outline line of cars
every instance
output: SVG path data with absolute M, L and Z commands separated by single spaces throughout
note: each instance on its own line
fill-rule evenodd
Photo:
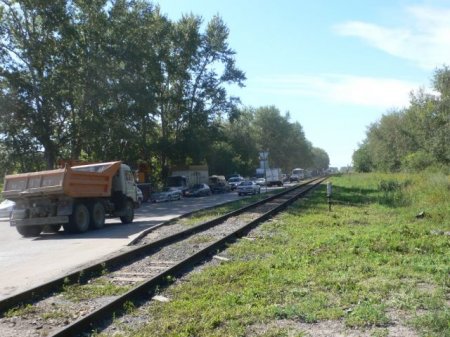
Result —
M 162 202 L 180 200 L 183 196 L 188 197 L 194 197 L 207 196 L 212 194 L 212 190 L 208 185 L 204 183 L 199 183 L 201 184 L 196 184 L 189 188 L 185 190 L 175 187 L 165 187 L 162 191 L 151 194 L 151 202 Z
M 233 191 L 237 192 L 239 196 L 253 194 L 259 194 L 261 191 L 261 185 L 252 180 L 247 180 L 239 175 L 232 175 L 227 182 L 223 176 L 214 176 L 210 177 L 211 185 L 203 183 L 194 184 L 192 187 L 185 189 L 178 187 L 166 187 L 159 192 L 152 193 L 150 198 L 152 202 L 163 202 L 179 200 L 183 197 L 193 197 L 208 196 L 217 193 L 225 193 Z

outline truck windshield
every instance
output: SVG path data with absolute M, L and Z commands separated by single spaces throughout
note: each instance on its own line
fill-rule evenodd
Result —
M 107 169 L 112 165 L 111 163 L 108 163 L 104 164 L 97 164 L 91 165 L 75 166 L 71 168 L 75 171 L 90 172 L 103 172 Z

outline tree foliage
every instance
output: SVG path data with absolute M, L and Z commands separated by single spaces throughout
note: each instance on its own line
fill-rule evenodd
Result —
M 450 125 L 450 70 L 446 67 L 435 71 L 433 79 L 433 86 L 436 94 L 426 94 L 422 89 L 411 95 L 409 108 L 399 111 L 394 111 L 385 115 L 377 122 L 369 126 L 364 143 L 353 153 L 353 161 L 356 169 L 364 172 L 372 170 L 389 171 L 411 170 L 416 171 L 425 169 L 431 166 L 443 167 L 448 169 L 450 165 Z
M 269 167 L 274 168 L 281 168 L 283 172 L 290 172 L 293 168 L 298 167 L 321 170 L 329 167 L 329 159 L 328 155 L 324 150 L 317 148 L 313 148 L 310 142 L 306 139 L 301 125 L 297 122 L 290 122 L 290 116 L 288 112 L 283 116 L 277 108 L 273 106 L 266 106 L 257 108 L 246 108 L 241 111 L 238 117 L 226 125 L 225 130 L 225 134 L 231 147 L 234 151 L 230 152 L 236 154 L 228 160 L 232 163 L 233 171 L 228 171 L 229 173 L 238 171 L 243 174 L 251 176 L 255 174 L 255 168 L 259 166 L 259 156 L 260 152 L 269 152 L 268 163 Z
M 328 165 L 320 151 L 316 153 L 318 159 L 315 163 L 312 145 L 307 141 L 300 124 L 289 122 L 289 114 L 282 116 L 275 107 L 240 109 L 240 98 L 228 96 L 226 88 L 231 85 L 244 86 L 245 73 L 236 66 L 235 51 L 228 45 L 229 29 L 218 15 L 205 23 L 202 18 L 193 14 L 183 16 L 177 21 L 172 21 L 162 14 L 159 7 L 145 0 L 75 0 L 38 1 L 20 0 L 0 0 L 0 152 L 4 171 L 23 171 L 55 167 L 59 159 L 73 159 L 91 161 L 122 160 L 136 166 L 141 162 L 146 162 L 164 178 L 170 166 L 178 164 L 209 164 L 211 172 L 226 174 L 234 172 L 251 175 L 258 163 L 258 153 L 263 150 L 270 151 L 271 165 L 288 170 L 295 166 Z

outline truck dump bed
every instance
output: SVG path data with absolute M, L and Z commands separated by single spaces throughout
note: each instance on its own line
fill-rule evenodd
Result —
M 14 200 L 25 198 L 41 196 L 64 195 L 76 198 L 91 197 L 107 197 L 111 195 L 112 179 L 120 167 L 121 161 L 69 167 L 62 169 L 10 175 L 6 175 L 4 183 L 4 189 L 2 193 L 3 197 L 7 199 Z

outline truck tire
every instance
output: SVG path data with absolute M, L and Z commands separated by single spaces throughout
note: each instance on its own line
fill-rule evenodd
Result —
M 125 203 L 124 210 L 125 215 L 121 216 L 120 219 L 123 224 L 125 224 L 132 223 L 132 222 L 134 218 L 134 209 L 133 202 L 129 200 L 128 199 Z
M 69 217 L 69 223 L 66 225 L 64 225 L 64 230 L 73 233 L 81 233 L 86 232 L 89 228 L 90 218 L 89 211 L 86 205 L 82 203 L 75 203 L 73 213 Z
M 24 237 L 34 237 L 39 236 L 43 228 L 43 226 L 16 226 L 16 230 Z
M 100 201 L 96 201 L 91 205 L 90 210 L 90 227 L 93 229 L 99 229 L 104 227 L 105 221 L 105 209 L 103 205 Z

